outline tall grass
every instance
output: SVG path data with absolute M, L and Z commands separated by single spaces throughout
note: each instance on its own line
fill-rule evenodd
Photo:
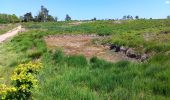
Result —
M 36 99 L 42 98 L 47 99 L 68 99 L 72 100 L 77 99 L 98 100 L 109 99 L 121 100 L 144 99 L 151 100 L 149 99 L 165 100 L 169 98 L 170 96 L 169 88 L 170 84 L 167 83 L 170 81 L 169 72 L 170 65 L 166 64 L 162 65 L 157 62 L 158 58 L 156 56 L 151 59 L 146 63 L 137 64 L 126 61 L 121 61 L 117 63 L 113 64 L 99 59 L 95 57 L 88 61 L 84 57 L 80 56 L 67 56 L 60 52 L 56 51 L 55 53 L 48 52 L 43 56 L 44 68 L 39 75 L 39 82 L 40 80 L 39 88 L 33 93 L 33 97 Z M 166 59 L 165 62 L 169 63 L 170 59 Z M 165 58 L 168 56 L 160 55 L 161 57 Z

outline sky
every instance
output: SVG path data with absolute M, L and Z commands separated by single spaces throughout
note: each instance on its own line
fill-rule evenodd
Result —
M 109 19 L 122 18 L 122 16 L 126 15 L 130 15 L 134 16 L 138 15 L 139 17 L 146 18 L 166 18 L 166 16 L 170 15 L 170 0 L 1 0 L 0 3 L 0 13 L 15 14 L 18 16 L 22 16 L 26 13 L 28 12 L 32 12 L 33 16 L 37 15 L 40 10 L 41 5 L 45 6 L 49 11 L 49 14 L 55 16 L 59 18 L 59 20 L 63 20 L 64 19 L 66 14 L 70 15 L 72 19 L 91 19 L 95 17 L 98 19 Z

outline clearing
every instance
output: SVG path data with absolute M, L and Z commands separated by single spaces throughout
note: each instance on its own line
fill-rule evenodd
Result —
M 63 49 L 64 53 L 68 55 L 83 55 L 88 58 L 95 56 L 99 58 L 107 60 L 107 61 L 116 62 L 123 60 L 127 60 L 132 61 L 134 60 L 129 58 L 124 54 L 123 53 L 119 53 L 111 51 L 110 50 L 109 46 L 99 45 L 97 45 L 91 42 L 95 39 L 102 39 L 105 37 L 94 35 L 54 35 L 56 36 L 51 36 L 45 37 L 46 45 L 47 43 L 48 48 L 53 49 L 57 48 L 62 49 Z

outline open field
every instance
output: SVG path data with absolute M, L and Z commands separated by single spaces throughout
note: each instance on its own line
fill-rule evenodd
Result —
M 22 25 L 29 31 L 21 33 L 9 41 L 0 46 L 0 55 L 1 53 L 0 64 L 1 69 L 0 72 L 0 78 L 5 78 L 0 80 L 1 83 L 5 82 L 6 84 L 11 85 L 10 79 L 7 79 L 13 75 L 10 75 L 17 64 L 26 63 L 30 61 L 37 61 L 41 62 L 43 66 L 36 75 L 38 82 L 38 87 L 31 89 L 31 98 L 36 99 L 50 100 L 57 99 L 61 100 L 65 99 L 74 100 L 106 100 L 140 100 L 170 100 L 170 26 L 170 20 L 128 20 L 126 21 L 98 21 L 78 23 L 72 22 L 30 23 L 23 23 Z M 106 58 L 97 53 L 102 52 L 107 53 L 106 57 L 110 55 L 114 57 L 122 53 L 109 50 L 109 45 L 123 46 L 132 49 L 135 53 L 141 55 L 146 54 L 150 57 L 144 62 L 138 61 L 133 61 L 125 55 L 117 60 Z M 88 50 L 92 50 L 92 54 L 88 54 Z M 89 36 L 94 34 L 93 38 Z M 10 76 L 6 78 L 7 74 Z

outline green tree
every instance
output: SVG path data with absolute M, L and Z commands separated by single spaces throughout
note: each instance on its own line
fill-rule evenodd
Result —
M 138 21 L 139 17 L 140 16 L 135 16 L 135 20 L 136 18 Z
M 45 22 L 48 21 L 49 18 L 47 17 L 49 17 L 48 12 L 49 14 L 49 10 L 46 10 L 48 9 L 43 6 L 41 6 L 41 10 L 38 15 L 37 17 L 37 21 L 41 22 Z M 50 17 L 51 19 L 51 16 Z
M 14 14 L 13 15 L 5 14 L 0 14 L 0 23 L 16 23 L 20 21 L 18 17 Z
M 57 22 L 58 21 L 58 17 L 55 17 L 55 21 Z
M 48 15 L 47 20 L 48 21 L 53 22 L 51 21 L 55 21 L 54 17 L 52 15 Z
M 31 12 L 27 13 L 26 13 L 23 18 L 23 20 L 24 22 L 28 22 L 33 21 L 33 17 Z
M 71 21 L 71 17 L 67 14 L 65 20 L 66 21 Z

